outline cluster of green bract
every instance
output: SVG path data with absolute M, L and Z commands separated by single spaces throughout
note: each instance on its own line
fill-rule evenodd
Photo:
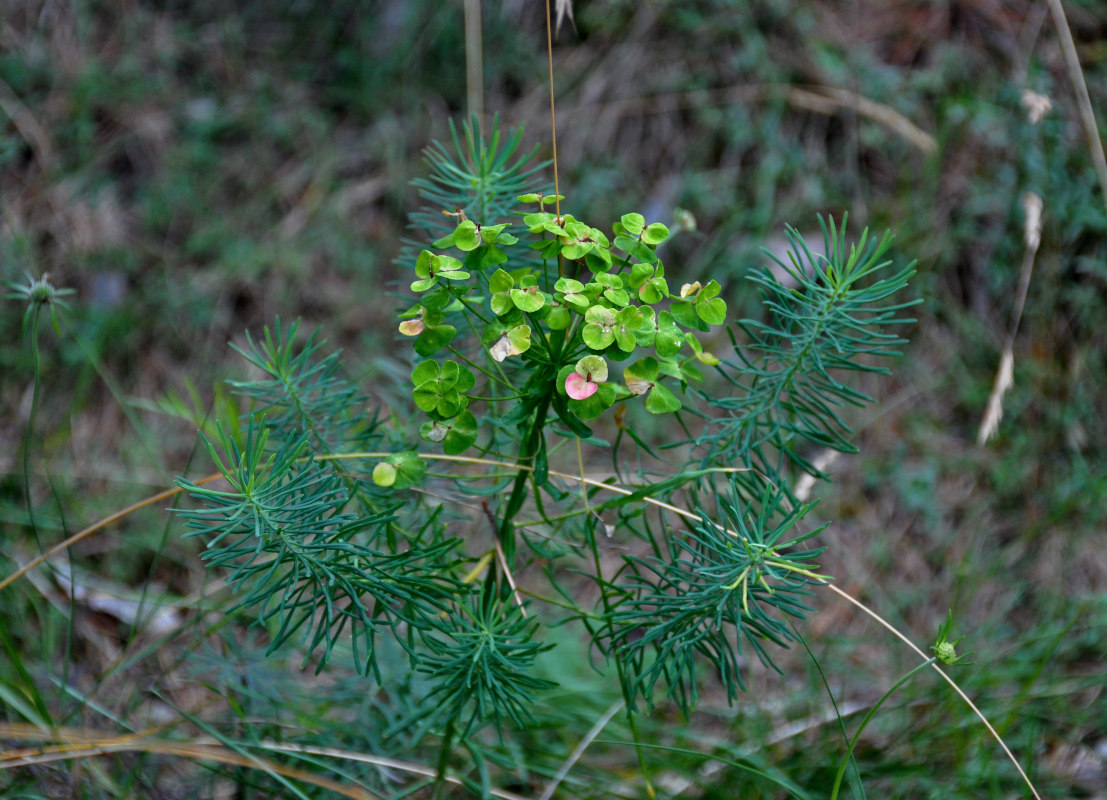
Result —
M 725 323 L 727 308 L 717 281 L 686 283 L 674 294 L 656 250 L 671 234 L 663 223 L 647 224 L 641 213 L 627 213 L 613 225 L 613 241 L 597 228 L 546 208 L 562 198 L 529 193 L 518 198 L 521 203 L 537 203 L 539 210 L 523 215 L 528 251 L 525 258 L 514 258 L 504 251 L 519 247 L 521 238 L 508 231 L 508 224 L 485 225 L 463 218 L 451 234 L 433 243 L 437 251 L 456 249 L 462 257 L 424 250 L 417 257 L 412 291 L 421 295 L 420 302 L 404 314 L 400 332 L 415 337 L 414 349 L 427 358 L 447 348 L 458 360 L 425 359 L 412 370 L 413 402 L 431 418 L 420 430 L 424 439 L 441 443 L 447 453 L 461 453 L 476 440 L 477 422 L 469 408 L 480 371 L 493 383 L 510 384 L 499 365 L 516 358 L 534 373 L 520 392 L 532 398 L 551 393 L 558 415 L 575 430 L 616 403 L 644 394 L 646 410 L 658 415 L 682 409 L 681 399 L 664 383 L 667 379 L 685 388 L 690 381 L 703 381 L 696 362 L 714 366 L 720 361 L 703 346 L 695 334 Z M 468 324 L 492 362 L 487 371 L 453 347 L 459 318 Z M 622 383 L 610 380 L 608 361 L 627 361 L 639 350 L 654 351 L 624 366 Z M 503 395 L 483 399 L 510 399 Z

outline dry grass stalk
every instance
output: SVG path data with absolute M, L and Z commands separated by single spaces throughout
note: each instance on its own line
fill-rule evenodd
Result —
M 986 411 L 978 430 L 977 443 L 982 445 L 992 438 L 996 433 L 1003 414 L 1003 398 L 1005 394 L 1013 385 L 1013 351 L 1006 346 L 1001 356 L 1000 365 L 996 375 L 995 382 L 986 407 Z
M 50 136 L 34 115 L 4 80 L 0 80 L 0 111 L 10 119 L 14 127 L 31 148 L 41 169 L 46 170 L 53 162 L 53 148 Z
M 621 100 L 606 98 L 599 102 L 582 104 L 562 112 L 575 118 L 593 119 L 602 111 L 617 117 L 670 113 L 716 105 L 726 105 L 758 101 L 783 96 L 791 106 L 822 115 L 833 116 L 846 109 L 879 124 L 906 141 L 925 154 L 931 154 L 937 151 L 937 139 L 893 108 L 847 90 L 833 87 L 801 88 L 785 84 L 747 84 L 713 89 L 652 95 Z
M 467 102 L 469 114 L 477 117 L 483 124 L 484 112 L 482 22 L 481 0 L 465 0 L 464 8 Z
M 1071 32 L 1069 28 L 1061 0 L 1047 0 L 1061 44 L 1067 70 L 1077 96 L 1081 120 L 1098 177 L 1105 207 L 1107 209 L 1107 160 L 1098 130 L 1090 97 Z
M 1036 800 L 1043 800 L 1023 768 L 1001 736 L 977 706 L 953 679 L 934 661 L 930 666 L 955 692 L 975 714 L 999 745 L 1015 768 Z M 867 606 L 832 584 L 826 582 L 827 589 L 836 594 L 865 613 L 903 642 L 921 658 L 928 661 L 928 656 L 896 628 Z
M 977 443 L 983 445 L 996 433 L 1003 414 L 1003 396 L 1013 385 L 1013 351 L 1015 339 L 1024 309 L 1035 258 L 1040 242 L 1043 203 L 1041 197 L 1032 192 L 1026 192 L 1022 199 L 1026 216 L 1024 227 L 1025 252 L 1011 324 L 1006 338 L 993 388 L 978 432 Z
M 624 706 L 624 702 L 620 700 L 610 706 L 583 738 L 549 783 L 539 800 L 551 800 L 558 787 L 591 743 L 603 730 L 610 721 Z
M 886 104 L 879 103 L 854 92 L 834 87 L 821 87 L 815 92 L 790 86 L 787 93 L 788 102 L 794 106 L 819 113 L 831 115 L 843 108 L 849 108 L 859 115 L 870 119 L 903 138 L 925 154 L 931 154 L 937 151 L 937 141 L 932 135 L 924 131 L 902 114 Z
M 41 744 L 21 749 L 8 749 L 0 759 L 0 770 L 48 764 L 60 761 L 71 761 L 121 753 L 145 752 L 151 754 L 173 756 L 194 761 L 208 761 L 257 770 L 319 787 L 354 800 L 379 800 L 379 795 L 357 786 L 348 785 L 312 772 L 254 756 L 244 751 L 235 752 L 220 742 L 210 741 L 176 742 L 146 739 L 144 733 L 115 736 L 77 731 L 76 737 L 62 737 L 59 744 L 45 745 Z M 0 730 L 7 735 L 16 728 L 10 724 L 4 724 Z

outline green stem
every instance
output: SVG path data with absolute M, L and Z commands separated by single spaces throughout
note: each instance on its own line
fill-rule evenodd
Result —
M 433 800 L 439 800 L 446 785 L 446 777 L 449 760 L 456 731 L 454 721 L 452 718 L 448 723 L 439 751 L 432 795 Z
M 485 325 L 489 324 L 489 322 L 477 309 L 476 300 L 469 298 L 459 298 L 462 303 L 462 308 L 477 317 Z
M 583 316 L 573 315 L 571 322 L 569 327 L 565 329 L 565 335 L 562 341 L 562 346 L 559 352 L 559 357 L 566 352 L 572 352 L 572 348 L 581 340 L 581 332 L 585 323 Z
M 514 387 L 506 380 L 502 380 L 473 361 L 460 352 L 451 345 L 448 346 L 449 351 L 463 361 L 468 365 L 481 373 L 491 380 L 495 382 L 499 383 L 510 390 L 515 391 Z M 503 398 L 494 398 L 498 400 Z
M 622 662 L 614 647 L 612 647 L 611 655 L 615 664 L 621 690 L 623 695 L 627 721 L 635 746 L 638 759 L 646 785 L 647 794 L 652 799 L 656 795 L 652 785 L 634 715 L 633 700 L 628 689 Z M 612 607 L 603 575 L 599 551 L 595 536 L 595 523 L 586 526 L 587 538 L 595 566 L 597 583 L 601 592 L 605 623 L 612 641 L 615 633 L 612 618 Z
M 533 527 L 543 523 L 548 524 L 587 514 L 591 514 L 596 509 L 590 508 L 579 508 L 559 514 L 543 516 L 542 518 L 519 523 L 518 527 Z
M 515 551 L 513 519 L 523 505 L 527 492 L 527 481 L 530 477 L 530 470 L 519 470 L 500 521 L 499 532 L 500 542 L 509 563 Z M 539 401 L 533 421 L 521 442 L 516 462 L 520 465 L 532 467 L 539 450 L 551 399 L 549 390 Z
M 31 483 L 30 454 L 41 383 L 41 364 L 38 343 L 37 330 L 42 306 L 37 303 L 32 307 L 30 323 L 28 327 L 31 343 L 33 370 L 33 383 L 31 403 L 26 424 L 23 445 L 22 462 L 25 496 L 29 524 L 37 546 L 40 552 L 43 548 L 35 518 Z
M 595 614 L 587 611 L 578 605 L 568 603 L 534 592 L 523 587 L 519 588 L 520 593 L 526 595 L 544 603 L 570 611 L 581 618 L 596 621 L 602 621 L 601 615 Z
M 536 352 L 540 350 L 545 353 L 546 359 L 549 363 L 554 364 L 555 354 L 549 341 L 540 334 L 531 338 L 531 350 Z M 543 327 L 541 323 L 535 319 L 533 315 L 525 312 L 524 317 L 533 330 L 541 332 Z M 535 360 L 541 361 L 542 359 L 535 357 Z M 529 355 L 535 356 L 534 352 Z
M 873 717 L 879 709 L 894 693 L 917 673 L 935 663 L 938 659 L 933 657 L 914 668 L 897 681 L 877 702 L 865 716 L 850 742 L 847 752 L 841 762 L 833 786 L 830 800 L 837 800 L 843 778 L 851 757 L 861 735 Z

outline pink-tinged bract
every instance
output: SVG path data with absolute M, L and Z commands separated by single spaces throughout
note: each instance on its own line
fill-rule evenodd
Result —
M 579 400 L 583 400 L 593 395 L 598 389 L 598 384 L 589 381 L 579 373 L 573 372 L 566 378 L 565 387 L 567 393 L 572 399 Z

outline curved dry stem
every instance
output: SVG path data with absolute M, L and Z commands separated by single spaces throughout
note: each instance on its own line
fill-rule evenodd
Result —
M 1107 162 L 1096 122 L 1093 108 L 1078 55 L 1061 0 L 1046 0 L 1061 42 L 1067 71 L 1077 97 L 1080 116 L 1098 178 L 1105 207 L 1107 209 Z
M 623 116 L 636 116 L 688 110 L 713 105 L 728 105 L 762 101 L 769 98 L 782 98 L 794 107 L 824 115 L 833 115 L 846 108 L 875 122 L 906 141 L 925 155 L 937 153 L 938 144 L 934 135 L 924 130 L 894 108 L 845 89 L 826 86 L 801 86 L 789 84 L 739 84 L 728 87 L 649 95 L 625 99 L 583 104 L 563 110 L 571 119 L 593 116 L 600 110 Z
M 1014 766 L 1035 798 L 1042 800 L 1033 784 L 1003 739 L 979 709 L 957 683 L 944 672 L 937 664 L 937 662 L 930 665 L 953 689 L 972 710 L 995 739 Z M 927 655 L 896 628 L 869 607 L 836 586 L 825 582 L 825 586 L 864 612 L 902 641 L 925 661 L 930 659 Z
M 539 800 L 550 800 L 558 787 L 592 742 L 602 731 L 610 721 L 625 705 L 625 701 L 620 700 L 610 706 L 596 722 L 573 751 L 551 780 L 544 791 Z
M 533 467 L 527 465 L 466 456 L 426 453 L 417 453 L 417 457 L 427 460 L 438 460 L 501 468 L 508 470 L 520 470 L 533 472 Z M 548 475 L 567 480 L 576 481 L 588 486 L 603 489 L 626 496 L 633 495 L 634 491 L 617 485 L 587 478 L 580 475 L 549 470 Z M 352 453 L 320 455 L 314 457 L 316 461 L 355 459 L 382 458 L 392 454 L 388 452 L 360 452 Z M 677 514 L 687 519 L 703 522 L 703 518 L 669 503 L 646 496 L 642 501 Z M 713 470 L 722 473 L 733 473 L 755 471 L 748 468 L 724 467 Z M 726 531 L 736 536 L 733 532 Z
M 41 746 L 0 754 L 0 769 L 57 761 L 66 758 L 79 758 L 130 750 L 185 757 L 269 770 L 286 777 L 310 783 L 359 800 L 363 798 L 378 800 L 378 796 L 360 787 L 351 787 L 281 764 L 232 752 L 215 740 L 205 738 L 187 742 L 171 742 L 146 738 L 161 728 L 119 737 L 105 737 L 98 733 L 75 728 L 61 728 L 51 732 L 25 723 L 0 723 L 0 738 L 37 742 L 64 739 L 64 744 L 45 748 Z M 423 777 L 433 777 L 436 770 L 417 763 L 341 749 L 261 740 L 252 745 L 268 751 L 290 754 L 333 758 L 338 760 L 368 764 Z M 491 787 L 490 794 L 503 800 L 527 800 L 520 795 Z M 448 774 L 445 781 L 462 786 L 462 779 Z M 34 760 L 39 754 L 47 757 Z
M 74 740 L 55 745 L 38 745 L 17 750 L 8 750 L 0 755 L 0 769 L 12 769 L 24 766 L 40 765 L 58 761 L 80 759 L 123 752 L 142 752 L 229 764 L 263 771 L 323 788 L 354 800 L 380 800 L 380 796 L 360 787 L 353 787 L 311 772 L 261 758 L 239 754 L 214 741 L 175 742 L 143 739 L 145 732 L 121 737 L 90 735 L 84 731 L 71 731 Z M 5 738 L 15 734 L 16 725 L 4 725 L 0 728 Z M 21 738 L 38 738 L 24 732 Z
M 264 741 L 260 741 L 257 746 L 278 752 L 297 753 L 308 755 L 332 757 L 337 759 L 370 764 L 425 777 L 433 777 L 437 774 L 435 769 L 419 764 L 386 757 L 376 756 L 346 750 Z M 524 797 L 506 790 L 490 788 L 489 795 L 506 800 L 529 800 Z M 447 774 L 444 781 L 456 785 L 462 785 L 462 780 L 453 775 Z
M 115 522 L 140 509 L 176 495 L 184 490 L 176 487 L 151 496 L 116 512 L 87 527 L 36 557 L 0 582 L 0 592 L 35 567 L 41 564 L 97 531 Z M 214 473 L 194 482 L 198 486 L 223 477 L 222 473 Z

